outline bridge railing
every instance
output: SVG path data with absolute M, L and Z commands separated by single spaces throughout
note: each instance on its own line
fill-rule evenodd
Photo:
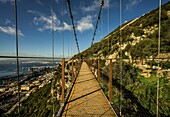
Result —
M 53 61 L 53 59 L 49 58 L 50 59 L 41 57 L 38 58 L 23 58 L 19 61 L 20 63 L 19 70 L 20 68 L 19 79 L 19 85 L 20 87 L 18 89 L 18 83 L 17 76 L 15 72 L 16 71 L 10 71 L 15 73 L 10 75 L 12 76 L 5 76 L 4 79 L 0 79 L 0 83 L 2 83 L 0 89 L 0 112 L 1 116 L 30 116 L 30 111 L 33 112 L 32 115 L 39 116 L 45 116 L 46 113 L 50 116 L 57 115 L 57 113 L 62 105 L 64 104 L 68 97 L 72 86 L 79 72 L 79 70 L 81 66 L 81 61 L 77 59 L 73 60 L 67 60 L 63 59 L 63 65 L 61 59 L 60 60 L 56 59 Z M 9 71 L 14 69 L 16 65 L 14 58 L 10 58 L 10 61 L 14 63 L 9 63 L 9 67 L 5 68 L 7 64 L 5 62 L 3 70 L 4 69 L 5 69 Z M 63 79 L 65 85 L 62 87 L 62 75 L 64 79 L 64 81 Z M 41 110 L 42 112 L 43 110 L 42 115 L 40 115 L 36 114 Z M 20 96 L 20 98 L 18 98 L 18 97 L 18 92 Z M 62 73 L 62 67 L 64 68 Z M 0 64 L 3 65 L 3 63 Z M 63 73 L 64 75 L 61 74 Z
M 61 82 L 60 89 L 61 87 L 60 94 L 61 97 L 60 98 L 59 110 L 56 110 L 57 113 L 56 114 L 57 117 L 61 116 L 62 112 L 63 112 L 66 105 L 66 103 L 69 97 L 74 84 L 80 70 L 82 62 L 83 61 L 79 59 L 75 59 L 74 61 L 74 59 L 66 61 L 63 58 L 62 60 L 62 74 L 59 76 L 61 76 L 61 80 L 60 84 Z
M 156 108 L 158 105 L 160 116 L 166 116 L 170 115 L 167 105 L 169 105 L 170 101 L 168 96 L 169 94 L 167 93 L 170 88 L 169 81 L 170 83 L 170 63 L 169 58 L 153 59 L 142 59 L 138 58 L 140 59 L 123 59 L 122 61 L 119 59 L 90 59 L 86 60 L 91 70 L 96 77 L 105 94 L 108 98 L 114 109 L 118 115 L 131 116 L 135 116 L 139 115 L 144 116 L 156 116 Z M 157 94 L 157 84 L 159 78 L 159 91 Z M 159 103 L 157 103 L 157 95 L 159 99 Z
M 61 60 L 59 58 L 55 59 L 55 64 L 52 58 L 48 57 L 33 57 L 19 56 L 19 79 L 17 78 L 16 65 L 16 57 L 14 56 L 2 56 L 0 57 L 8 61 L 1 61 L 0 66 L 2 71 L 4 69 L 6 73 L 5 76 L 1 76 L 0 83 L 1 85 L 0 90 L 1 88 L 0 95 L 0 116 L 29 116 L 30 112 L 30 111 L 34 110 L 36 112 L 31 114 L 36 115 L 39 110 L 43 110 L 43 104 L 46 105 L 52 105 L 51 103 L 50 97 L 51 99 L 51 86 L 53 75 L 55 71 L 60 71 L 58 62 Z M 48 107 L 47 111 L 50 111 L 51 109 L 52 108 Z M 50 100 L 48 103 L 46 100 Z

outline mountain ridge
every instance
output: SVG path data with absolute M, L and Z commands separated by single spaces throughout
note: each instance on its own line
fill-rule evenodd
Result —
M 105 58 L 119 58 L 120 50 L 120 48 L 122 48 L 123 54 L 123 58 L 146 58 L 151 56 L 156 57 L 157 55 L 158 35 L 158 31 L 159 25 L 158 27 L 159 17 L 159 8 L 149 12 L 148 13 L 141 16 L 125 23 L 118 27 L 98 42 L 93 45 L 85 50 L 79 54 L 75 55 L 74 58 L 76 58 L 81 55 L 85 58 L 92 58 L 99 57 L 104 59 Z M 161 22 L 161 53 L 169 53 L 170 51 L 170 46 L 169 48 L 170 42 L 170 29 L 167 27 L 170 27 L 170 2 L 165 3 L 167 4 L 162 5 Z M 121 29 L 123 43 L 120 46 L 120 31 Z M 138 53 L 137 50 L 142 50 Z

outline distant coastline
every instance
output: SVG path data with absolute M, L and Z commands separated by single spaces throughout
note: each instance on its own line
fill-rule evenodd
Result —
M 26 60 L 24 61 L 20 61 L 19 72 L 20 70 L 20 77 L 23 77 L 29 74 L 33 73 L 33 71 L 35 71 L 41 68 L 41 69 L 51 67 L 56 66 L 61 62 L 59 61 L 58 61 L 54 63 L 51 61 L 47 61 L 39 60 L 41 61 L 35 60 Z M 9 60 L 7 60 L 2 61 L 1 59 L 0 64 L 0 87 L 2 87 L 8 82 L 12 82 L 17 80 L 16 67 L 15 61 L 11 60 L 7 61 Z

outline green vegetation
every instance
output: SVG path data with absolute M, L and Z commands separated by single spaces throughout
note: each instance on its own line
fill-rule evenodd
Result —
M 118 60 L 112 64 L 113 68 L 113 100 L 112 98 L 114 108 L 119 114 L 120 104 L 120 84 L 122 87 L 122 92 L 123 96 L 122 105 L 123 105 L 122 109 L 124 116 L 130 116 L 134 117 L 139 116 L 156 116 L 156 103 L 157 91 L 158 71 L 157 69 L 147 68 L 144 71 L 134 66 L 134 64 L 126 62 L 122 62 L 122 84 L 121 85 L 120 73 L 120 63 L 119 59 L 120 51 L 120 27 L 118 27 L 113 31 L 109 34 L 109 38 L 106 37 L 99 42 L 95 44 L 91 47 L 79 54 L 74 56 L 76 58 L 81 55 L 86 58 L 93 58 L 97 57 L 106 58 L 111 54 L 117 54 L 115 59 Z M 129 25 L 125 24 L 132 22 L 130 21 L 122 25 L 121 27 L 125 27 L 122 31 L 122 39 L 123 45 L 126 45 L 122 51 L 123 59 L 129 59 L 129 55 L 127 56 L 124 54 L 127 52 L 129 53 L 131 58 L 136 59 L 143 58 L 145 59 L 151 56 L 154 58 L 158 56 L 158 39 L 159 37 L 158 32 L 159 24 L 158 26 L 159 20 L 159 9 L 156 9 L 142 16 L 138 19 Z M 159 110 L 160 116 L 166 117 L 170 116 L 170 95 L 169 93 L 170 89 L 170 85 L 168 77 L 168 72 L 163 72 L 159 80 L 160 84 L 159 97 Z M 162 6 L 161 21 L 161 49 L 160 47 L 161 53 L 170 53 L 170 16 L 167 15 L 167 11 L 170 11 L 170 2 L 169 2 Z M 108 60 L 101 60 L 101 70 L 104 75 L 101 75 L 102 79 L 102 83 L 101 85 L 105 94 L 108 95 L 108 87 L 109 67 Z M 170 61 L 161 61 L 160 66 L 163 70 L 170 68 Z M 141 75 L 143 73 L 148 73 L 149 75 L 147 78 Z M 152 63 L 153 66 L 158 66 L 158 62 L 154 61 Z M 90 63 L 94 66 L 97 66 L 97 61 Z M 146 61 L 148 66 L 150 63 Z M 105 66 L 107 62 L 108 66 Z
M 50 77 L 53 77 L 46 85 L 38 89 L 38 86 L 35 92 L 31 93 L 29 97 L 21 103 L 20 110 L 20 116 L 23 117 L 52 117 L 53 115 L 53 108 L 56 116 L 60 108 L 60 104 L 61 88 L 60 80 L 61 80 L 62 67 L 60 63 L 55 69 L 54 68 L 53 75 Z M 14 111 L 9 114 L 4 114 L 1 116 L 6 117 L 18 117 L 18 109 L 17 107 Z M 69 77 L 67 75 L 72 73 L 68 73 L 71 72 L 71 68 L 72 62 L 71 63 L 65 62 L 65 67 L 68 71 L 69 72 L 65 72 L 65 77 Z M 75 70 L 76 72 L 80 69 L 80 65 L 81 63 L 77 61 L 77 62 L 74 63 Z M 68 92 L 69 91 L 67 87 L 65 90 L 65 97 Z M 65 83 L 67 83 L 71 81 L 69 78 L 65 80 Z M 78 73 L 74 73 L 75 75 Z M 36 88 L 35 86 L 34 88 Z M 53 94 L 53 96 L 51 95 Z M 52 92 L 53 90 L 53 93 Z
M 23 117 L 51 117 L 53 113 L 53 101 L 54 103 L 54 109 L 56 113 L 55 113 L 56 115 L 60 107 L 60 103 L 58 99 L 57 98 L 57 94 L 61 95 L 61 87 L 58 87 L 56 86 L 59 81 L 61 78 L 61 65 L 60 65 L 54 70 L 55 72 L 53 78 L 53 80 L 50 80 L 49 83 L 39 89 L 38 88 L 35 92 L 31 93 L 29 97 L 21 103 L 20 110 L 20 116 Z M 6 117 L 18 117 L 18 109 L 17 107 L 14 111 L 9 114 L 4 114 L 1 116 Z M 51 91 L 52 85 L 54 88 L 54 98 L 52 98 L 52 94 Z
M 163 69 L 170 69 L 170 61 L 166 61 L 168 62 L 163 63 Z
M 157 79 L 156 72 L 154 69 L 151 74 L 153 74 L 148 78 L 146 78 L 140 75 L 141 70 L 134 67 L 129 63 L 123 62 L 122 65 L 122 80 L 123 100 L 122 99 L 123 107 L 123 114 L 126 116 L 138 116 L 136 115 L 141 114 L 144 116 L 151 116 L 149 115 L 155 116 L 156 114 L 156 107 L 157 87 Z M 165 77 L 160 77 L 160 82 L 159 109 L 160 115 L 166 117 L 170 116 L 170 96 L 168 92 L 169 90 L 170 92 L 170 85 L 168 80 L 165 75 Z M 119 109 L 120 99 L 120 88 L 119 84 L 121 84 L 120 79 L 120 61 L 116 61 L 118 62 L 114 62 L 112 66 L 113 66 L 113 100 L 112 98 L 113 104 L 115 109 Z M 102 83 L 103 91 L 104 91 L 107 96 L 108 94 L 108 84 L 107 86 L 108 80 L 109 79 L 102 77 Z M 110 76 L 106 73 L 109 73 L 109 64 L 105 69 L 105 73 L 108 78 Z M 144 113 L 147 112 L 149 113 Z
M 133 59 L 138 57 L 145 58 L 151 56 L 156 57 L 158 52 L 157 50 L 158 46 L 158 33 L 159 13 L 158 9 L 156 9 L 142 16 L 137 20 L 129 25 L 126 26 L 122 31 L 122 38 L 123 44 L 129 44 L 127 45 L 129 46 L 124 49 L 124 51 L 131 52 L 130 53 Z M 119 33 L 120 26 L 113 31 L 109 34 L 111 36 L 108 38 L 106 38 L 107 36 L 103 39 L 100 42 L 96 43 L 89 48 L 84 51 L 78 55 L 73 56 L 77 59 L 80 55 L 86 58 L 95 57 L 105 57 L 118 51 L 119 45 L 116 44 L 120 43 L 120 33 L 120 31 Z M 170 24 L 170 16 L 169 18 L 166 11 L 170 11 L 170 2 L 169 2 L 162 6 L 161 21 L 161 53 L 169 53 L 170 51 Z M 136 40 L 130 36 L 132 35 L 133 33 L 135 37 L 142 38 L 141 40 L 134 45 L 131 45 L 131 43 Z M 122 27 L 129 23 L 131 21 L 127 22 L 120 27 Z M 144 30 L 144 29 L 149 31 L 145 35 Z M 128 56 L 124 56 L 125 52 L 124 52 L 123 55 L 126 59 L 127 57 Z
M 157 48 L 157 44 L 156 39 L 151 40 L 153 39 L 146 39 L 141 41 L 139 41 L 141 42 L 135 45 L 136 46 L 131 46 L 129 50 L 133 58 L 137 58 L 140 57 L 145 58 L 147 56 L 153 56 L 151 55 L 156 56 L 157 54 L 157 50 L 158 52 Z
M 20 109 L 21 113 L 20 113 L 22 117 L 51 117 L 52 115 L 52 109 L 51 92 L 50 94 L 51 88 L 51 84 L 52 83 L 48 84 L 41 88 L 40 89 L 29 96 L 28 99 L 21 104 L 21 108 Z M 17 109 L 16 111 L 8 115 L 4 115 L 4 117 L 18 116 L 18 114 Z M 59 110 L 59 103 L 56 99 L 55 101 L 55 105 L 56 103 L 55 109 L 56 111 Z

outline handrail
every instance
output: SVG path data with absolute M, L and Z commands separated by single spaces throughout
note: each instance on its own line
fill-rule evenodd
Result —
M 76 80 L 80 71 L 80 69 L 82 65 L 82 61 L 81 60 L 79 68 L 75 77 L 74 78 L 73 83 L 72 83 L 70 88 L 67 94 L 66 93 L 66 98 L 64 99 L 66 99 L 64 103 L 61 103 L 61 106 L 56 116 L 57 117 L 61 117 L 65 107 L 70 95 Z

